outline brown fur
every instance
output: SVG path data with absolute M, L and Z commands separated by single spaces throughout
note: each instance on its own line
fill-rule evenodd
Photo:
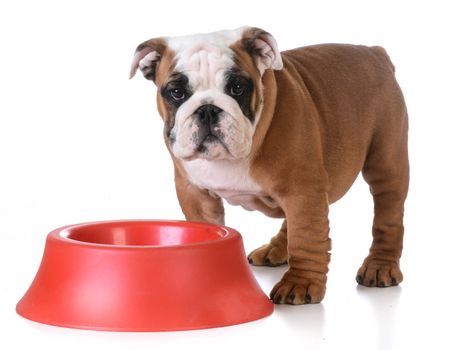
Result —
M 262 205 L 262 211 L 271 217 L 285 217 L 280 231 L 268 244 L 252 252 L 249 256 L 250 262 L 256 265 L 274 266 L 288 263 L 289 269 L 270 294 L 275 303 L 301 304 L 321 302 L 325 292 L 331 245 L 329 237 L 328 206 L 346 193 L 360 172 L 368 183 L 374 200 L 373 242 L 369 253 L 357 275 L 358 283 L 368 286 L 386 287 L 400 283 L 403 277 L 398 264 L 402 251 L 404 202 L 408 191 L 409 171 L 407 145 L 408 118 L 403 96 L 394 76 L 394 68 L 383 48 L 333 44 L 306 47 L 282 52 L 284 69 L 280 71 L 267 70 L 262 78 L 264 89 L 264 107 L 253 138 L 253 146 L 250 157 L 251 176 L 267 195 L 280 205 L 273 210 Z M 186 219 L 224 224 L 223 201 L 190 183 L 179 160 L 173 157 L 177 195 Z M 246 42 L 242 41 L 231 45 L 238 62 L 255 81 L 259 80 L 259 73 L 247 51 Z M 171 58 L 161 63 L 157 76 L 157 86 L 161 86 L 161 79 L 169 74 Z M 164 103 L 158 94 L 159 109 L 167 124 L 168 117 Z M 252 105 L 258 106 L 259 90 Z

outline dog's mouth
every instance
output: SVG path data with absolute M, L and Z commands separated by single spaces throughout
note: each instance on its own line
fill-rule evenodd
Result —
M 210 134 L 209 134 L 202 140 L 196 150 L 196 151 L 200 153 L 204 153 L 207 149 L 206 145 L 210 143 L 216 143 L 220 142 L 219 138 L 217 136 Z
M 224 142 L 221 134 L 209 132 L 208 134 L 203 137 L 196 149 L 196 153 L 203 158 L 218 158 L 222 154 L 226 153 L 228 154 L 230 153 L 227 146 Z

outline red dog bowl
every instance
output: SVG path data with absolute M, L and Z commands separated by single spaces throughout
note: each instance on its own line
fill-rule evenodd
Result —
M 47 324 L 76 328 L 115 331 L 167 331 L 197 329 L 232 325 L 259 319 L 272 313 L 273 305 L 258 285 L 247 262 L 240 233 L 230 228 L 201 223 L 166 221 L 113 221 L 68 226 L 55 230 L 48 235 L 41 265 L 31 286 L 17 305 L 18 314 L 31 320 Z

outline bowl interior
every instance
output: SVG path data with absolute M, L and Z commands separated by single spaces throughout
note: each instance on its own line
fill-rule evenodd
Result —
M 218 240 L 226 236 L 227 232 L 218 227 L 192 223 L 151 222 L 114 222 L 108 223 L 88 224 L 70 228 L 64 231 L 63 236 L 69 239 L 92 244 L 100 244 L 118 246 L 169 246 L 190 244 L 206 242 Z

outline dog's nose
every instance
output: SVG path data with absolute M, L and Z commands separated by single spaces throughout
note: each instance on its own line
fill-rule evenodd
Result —
M 199 121 L 202 125 L 208 126 L 217 124 L 219 120 L 219 115 L 222 111 L 222 109 L 214 105 L 210 104 L 206 104 L 199 107 L 195 112 Z

